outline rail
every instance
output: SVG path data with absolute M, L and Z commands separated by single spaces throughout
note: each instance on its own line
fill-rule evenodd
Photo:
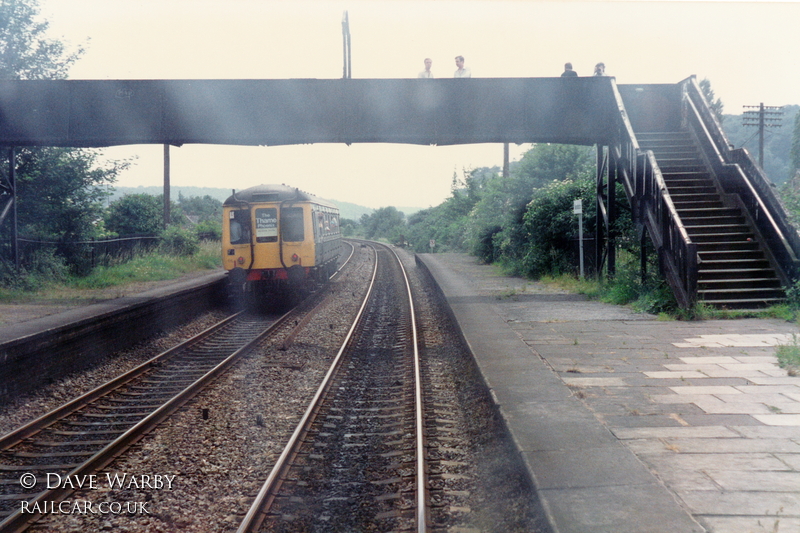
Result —
M 238 528 L 236 533 L 249 533 L 259 531 L 273 502 L 276 498 L 294 460 L 299 452 L 299 446 L 306 438 L 315 419 L 321 411 L 324 400 L 333 388 L 335 379 L 346 360 L 346 355 L 358 341 L 358 332 L 363 326 L 368 304 L 378 284 L 378 255 L 376 252 L 374 266 L 370 282 L 359 309 L 344 340 L 323 379 L 291 436 L 267 477 Z M 429 519 L 427 469 L 425 462 L 424 422 L 422 404 L 421 373 L 415 312 L 410 282 L 406 271 L 395 251 L 390 249 L 400 267 L 405 283 L 404 290 L 408 294 L 414 366 L 415 430 L 416 509 L 415 532 L 422 533 L 426 532 Z
M 272 323 L 262 332 L 243 344 L 235 351 L 218 362 L 201 376 L 171 398 L 100 449 L 84 462 L 74 467 L 64 478 L 76 478 L 94 473 L 108 465 L 159 424 L 165 420 L 232 365 L 257 344 L 294 316 L 293 309 Z M 47 511 L 40 511 L 39 502 L 60 501 L 73 492 L 72 486 L 65 485 L 47 489 L 35 495 L 29 502 L 30 508 L 35 512 L 25 512 L 20 508 L 8 515 L 0 524 L 0 531 L 7 533 L 20 533 L 28 528 L 31 523 L 39 519 Z M 141 369 L 148 370 L 151 362 L 161 361 L 162 358 L 154 358 L 133 370 L 120 379 L 115 379 L 110 387 L 102 386 L 57 411 L 59 415 L 73 412 L 83 404 L 87 404 L 115 387 L 130 381 L 130 375 L 137 376 L 142 374 Z M 3 445 L 7 447 L 53 422 L 52 417 L 46 415 L 36 421 L 33 426 L 26 426 L 4 438 Z M 178 351 L 198 340 L 203 339 L 220 329 L 218 324 L 177 347 Z M 176 351 L 171 349 L 163 355 L 167 358 Z M 226 319 L 222 326 L 230 324 L 230 320 Z
M 682 81 L 684 113 L 687 125 L 696 137 L 707 159 L 718 178 L 724 192 L 734 195 L 738 198 L 768 249 L 779 276 L 786 287 L 799 279 L 800 261 L 800 236 L 788 220 L 785 209 L 775 193 L 774 187 L 754 161 L 746 149 L 733 149 L 719 124 L 707 104 L 695 76 Z
M 614 167 L 618 179 L 622 184 L 634 212 L 634 218 L 645 226 L 656 250 L 666 278 L 673 291 L 680 306 L 685 308 L 693 306 L 697 293 L 697 246 L 691 240 L 675 208 L 657 163 L 651 151 L 641 151 L 615 81 L 612 86 L 619 111 L 618 141 L 609 147 L 611 160 L 610 168 Z
M 237 533 L 249 533 L 258 531 L 264 519 L 263 511 L 270 507 L 297 452 L 297 446 L 307 434 L 311 424 L 319 412 L 321 401 L 330 388 L 342 361 L 346 350 L 354 340 L 354 336 L 365 310 L 374 286 L 377 274 L 378 264 L 377 254 L 369 286 L 360 307 L 344 340 L 332 363 L 294 431 L 265 481 L 259 491 L 244 518 L 237 529 Z

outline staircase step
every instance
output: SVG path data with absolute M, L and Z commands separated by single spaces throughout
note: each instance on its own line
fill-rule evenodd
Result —
M 689 198 L 683 198 L 679 197 L 678 199 L 674 198 L 671 198 L 674 205 L 679 212 L 685 209 L 710 208 L 720 208 L 724 207 L 721 201 L 700 200 Z
M 701 198 L 706 198 L 709 196 L 718 194 L 716 187 L 712 185 L 689 185 L 691 186 L 673 185 L 667 182 L 667 188 L 672 198 L 695 195 Z
M 699 265 L 699 272 L 701 272 L 722 269 L 722 270 L 755 269 L 770 269 L 769 261 L 765 259 L 752 260 L 746 259 L 741 260 L 713 260 L 703 261 Z
M 697 219 L 738 216 L 743 218 L 740 209 L 736 208 L 712 208 L 704 209 L 700 208 L 698 209 L 682 209 L 680 213 L 681 218 L 684 219 L 690 218 Z
M 694 234 L 707 235 L 720 233 L 722 234 L 739 233 L 743 234 L 749 231 L 749 226 L 742 224 L 712 224 L 692 225 L 688 225 L 684 223 L 684 227 L 690 236 Z
M 785 298 L 771 298 L 757 299 L 741 298 L 739 299 L 704 299 L 702 300 L 705 304 L 723 309 L 735 309 L 739 310 L 756 309 L 763 309 L 774 305 L 778 305 L 784 302 Z
M 663 174 L 668 173 L 701 173 L 706 172 L 704 164 L 696 159 L 691 159 L 677 158 L 666 156 L 659 154 L 656 158 L 657 163 Z
M 691 236 L 691 240 L 698 245 L 708 243 L 714 243 L 719 244 L 737 242 L 754 242 L 754 235 L 748 228 L 748 232 L 716 233 L 696 233 Z
M 714 186 L 714 181 L 710 178 L 688 177 L 686 178 L 671 176 L 667 176 L 664 180 L 665 184 L 670 188 L 674 186 L 682 187 L 683 186 Z
M 747 227 L 746 220 L 743 216 L 718 216 L 714 217 L 708 216 L 704 217 L 690 216 L 684 216 L 684 213 L 678 212 L 685 227 L 694 226 L 716 225 L 735 226 L 740 226 Z
M 698 269 L 698 281 L 713 281 L 743 279 L 758 279 L 774 277 L 776 273 L 770 268 L 738 268 L 726 269 L 722 268 L 716 269 Z
M 709 242 L 696 242 L 694 236 L 692 236 L 692 240 L 697 245 L 698 253 L 720 251 L 726 252 L 729 251 L 743 251 L 760 250 L 758 243 L 752 240 L 748 241 Z
M 641 150 L 661 150 L 659 151 L 674 149 L 697 149 L 692 140 L 683 138 L 648 138 L 644 139 L 637 135 L 637 140 Z
M 774 277 L 765 277 L 763 278 L 746 278 L 718 280 L 715 279 L 698 281 L 698 290 L 714 290 L 725 289 L 748 288 L 769 288 L 783 290 L 780 281 Z
M 673 180 L 685 179 L 702 180 L 707 180 L 713 183 L 713 179 L 708 172 L 676 171 L 671 171 L 662 169 L 662 175 L 667 183 Z M 658 163 L 658 158 L 656 158 L 656 163 Z
M 756 259 L 765 259 L 764 253 L 759 248 L 754 250 L 708 250 L 698 251 L 698 255 L 702 261 L 712 261 Z
M 668 145 L 656 146 L 649 145 L 648 143 L 640 143 L 640 150 L 649 150 L 653 152 L 654 156 L 659 157 L 698 157 L 699 153 L 697 148 L 690 144 L 669 146 Z
M 760 288 L 738 288 L 698 291 L 698 297 L 705 301 L 709 300 L 748 299 L 764 300 L 767 299 L 780 299 L 786 297 L 782 289 Z

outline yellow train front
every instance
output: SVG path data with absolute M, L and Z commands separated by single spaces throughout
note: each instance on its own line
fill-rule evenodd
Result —
M 264 305 L 272 301 L 279 301 L 289 296 L 308 292 L 327 280 L 336 270 L 341 249 L 341 237 L 338 208 L 332 203 L 286 185 L 261 185 L 233 193 L 223 204 L 223 225 L 222 240 L 223 266 L 228 272 L 231 295 L 237 299 L 243 296 L 247 302 Z

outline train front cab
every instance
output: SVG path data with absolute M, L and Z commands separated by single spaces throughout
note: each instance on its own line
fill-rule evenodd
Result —
M 325 279 L 335 268 L 338 255 L 338 214 L 331 208 L 306 202 L 288 204 L 252 204 L 248 206 L 227 208 L 224 216 L 227 223 L 223 225 L 224 264 L 229 273 L 229 280 L 232 288 L 242 287 L 248 300 L 262 303 L 266 300 L 283 300 L 298 292 L 306 292 Z

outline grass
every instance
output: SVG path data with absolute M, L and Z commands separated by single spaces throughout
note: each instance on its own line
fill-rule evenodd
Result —
M 155 252 L 146 253 L 135 257 L 131 260 L 110 265 L 97 267 L 86 277 L 65 276 L 63 280 L 43 279 L 34 284 L 36 290 L 27 290 L 15 288 L 0 288 L 0 302 L 28 303 L 45 300 L 90 299 L 95 297 L 92 291 L 121 287 L 136 283 L 176 279 L 188 273 L 221 268 L 221 255 L 219 242 L 208 241 L 201 244 L 198 252 L 190 256 L 179 256 Z
M 791 376 L 796 376 L 800 375 L 800 339 L 797 334 L 792 334 L 792 340 L 787 344 L 781 344 L 776 347 L 776 354 L 780 367 L 786 369 L 788 374 Z
M 564 274 L 557 276 L 544 276 L 539 281 L 554 287 L 571 292 L 585 295 L 590 298 L 616 305 L 628 305 L 636 311 L 656 314 L 659 320 L 701 320 L 755 318 L 773 318 L 790 321 L 798 320 L 798 310 L 793 306 L 785 304 L 754 310 L 730 310 L 720 309 L 699 303 L 687 310 L 679 308 L 675 302 L 670 290 L 664 285 L 652 287 L 643 287 L 638 282 L 634 282 L 630 276 L 618 275 L 617 279 L 600 282 L 589 278 L 581 280 L 572 275 Z

